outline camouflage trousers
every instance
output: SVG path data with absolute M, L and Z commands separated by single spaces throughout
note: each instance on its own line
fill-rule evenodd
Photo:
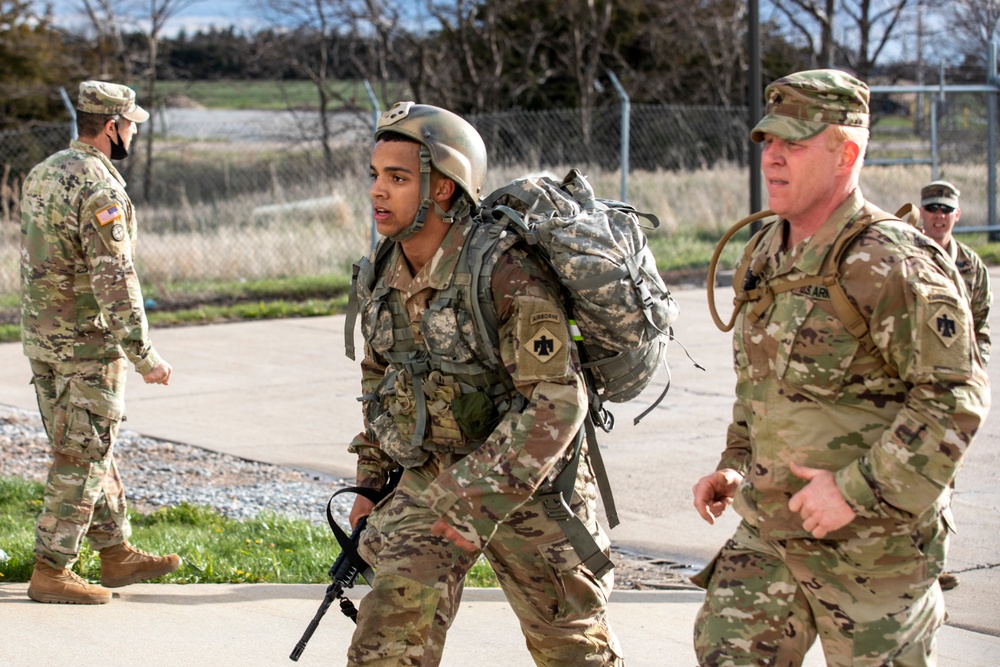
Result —
M 431 536 L 430 527 L 439 517 L 415 500 L 439 472 L 439 462 L 434 457 L 426 465 L 405 472 L 396 491 L 375 509 L 361 543 L 361 555 L 377 569 L 371 591 L 360 603 L 357 627 L 348 654 L 348 665 L 374 667 L 422 666 L 433 667 L 440 663 L 447 633 L 459 608 L 465 577 L 480 555 L 466 553 L 444 538 Z M 500 525 L 484 551 L 519 622 L 530 654 L 539 667 L 624 666 L 619 643 L 607 620 L 607 602 L 614 579 L 610 572 L 598 580 L 584 567 L 556 522 L 546 517 L 538 502 L 532 499 Z M 608 540 L 595 521 L 596 491 L 579 478 L 572 507 L 607 551 Z
M 95 550 L 114 545 L 129 539 L 131 530 L 127 515 L 125 494 L 114 456 L 114 447 L 120 422 L 124 416 L 121 410 L 127 367 L 126 359 L 52 364 L 31 359 L 33 383 L 43 424 L 51 447 L 53 459 L 46 483 L 42 510 L 36 524 L 35 557 L 58 569 L 68 568 L 76 561 L 85 535 Z
M 694 644 L 701 667 L 771 666 L 796 667 L 819 635 L 828 667 L 833 667 L 917 667 L 935 666 L 935 633 L 945 619 L 944 601 L 936 579 L 943 565 L 948 540 L 946 524 L 939 520 L 909 535 L 873 538 L 857 538 L 841 541 L 804 539 L 765 541 L 756 529 L 743 522 L 707 569 L 691 579 L 706 590 L 706 599 L 695 621 Z

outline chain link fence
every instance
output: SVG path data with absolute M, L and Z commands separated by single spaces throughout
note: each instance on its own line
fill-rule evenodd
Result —
M 139 219 L 138 267 L 143 282 L 169 292 L 171 285 L 192 281 L 233 281 L 315 275 L 348 275 L 353 261 L 372 246 L 372 229 L 367 177 L 372 127 L 371 113 L 339 113 L 322 120 L 310 112 L 159 110 L 133 141 L 132 156 L 121 164 Z M 664 235 L 684 226 L 697 226 L 714 235 L 748 212 L 748 128 L 745 108 L 631 105 L 629 200 L 642 210 L 654 211 L 664 222 Z M 561 177 L 568 168 L 577 167 L 588 173 L 600 197 L 619 198 L 620 106 L 589 110 L 517 111 L 468 117 L 485 139 L 491 164 L 486 191 L 526 173 L 545 171 Z M 931 154 L 929 127 L 919 123 L 926 100 L 917 96 L 873 95 L 875 126 L 868 157 L 873 161 L 914 157 L 919 166 L 904 186 L 894 171 L 881 186 L 876 167 L 866 169 L 862 185 L 866 195 L 889 210 L 915 197 L 932 174 L 922 160 Z M 963 193 L 962 224 L 986 225 L 986 100 L 983 95 L 949 96 L 937 111 L 940 177 L 955 181 Z M 3 170 L 0 227 L 0 297 L 18 290 L 19 185 L 29 167 L 68 143 L 69 127 L 59 125 L 0 135 L 0 166 Z M 150 171 L 144 159 L 147 130 L 155 132 L 154 160 Z

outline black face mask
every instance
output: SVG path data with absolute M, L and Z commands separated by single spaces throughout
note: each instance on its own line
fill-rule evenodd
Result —
M 121 138 L 119 129 L 117 123 L 115 124 L 116 132 L 116 138 L 111 141 L 110 159 L 115 160 L 121 160 L 127 158 L 129 154 L 129 152 Z

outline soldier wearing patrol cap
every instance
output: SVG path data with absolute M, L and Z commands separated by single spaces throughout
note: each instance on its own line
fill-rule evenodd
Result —
M 989 319 L 992 297 L 988 269 L 980 257 L 970 248 L 956 239 L 952 232 L 961 215 L 959 200 L 960 192 L 954 184 L 944 180 L 936 180 L 922 187 L 919 211 L 919 227 L 951 256 L 964 282 L 974 322 L 977 344 L 984 367 L 988 364 L 991 348 Z M 952 590 L 960 584 L 958 575 L 952 572 L 943 572 L 938 579 L 943 590 Z
M 153 556 L 131 546 L 125 494 L 115 460 L 114 447 L 119 426 L 125 416 L 124 395 L 127 366 L 130 362 L 148 383 L 169 384 L 173 368 L 157 354 L 150 340 L 133 253 L 137 231 L 134 210 L 125 190 L 125 181 L 110 160 L 126 157 L 138 124 L 150 115 L 135 103 L 135 92 L 126 86 L 98 81 L 80 83 L 76 120 L 79 139 L 34 167 L 23 184 L 21 208 L 21 333 L 24 353 L 29 359 L 37 401 L 53 455 L 40 516 L 36 522 L 35 565 L 27 593 L 32 600 L 49 603 L 102 604 L 111 600 L 111 588 L 151 579 L 175 570 L 181 564 L 178 555 Z M 84 536 L 101 556 L 101 586 L 87 583 L 70 569 L 78 557 Z
M 973 319 L 949 257 L 925 236 L 866 201 L 859 188 L 859 176 L 868 139 L 869 87 L 840 70 L 813 70 L 785 76 L 766 87 L 766 114 L 751 132 L 752 140 L 763 143 L 762 168 L 771 208 L 777 215 L 747 244 L 742 261 L 750 267 L 740 291 L 734 334 L 736 399 L 723 453 L 715 471 L 699 480 L 693 490 L 695 508 L 711 524 L 731 503 L 743 520 L 733 536 L 695 581 L 708 591 L 693 631 L 699 665 L 799 665 L 818 636 L 828 665 L 934 665 L 936 632 L 946 616 L 938 578 L 946 553 L 950 515 L 946 490 L 987 412 L 990 399 L 988 380 L 976 352 Z M 866 332 L 842 320 L 832 298 L 840 289 L 819 279 L 832 274 L 861 317 Z M 840 236 L 850 240 L 834 255 Z M 840 261 L 828 271 L 825 260 Z
M 483 139 L 469 123 L 449 110 L 401 101 L 379 119 L 370 165 L 372 210 L 382 242 L 359 266 L 358 287 L 366 354 L 361 369 L 366 429 L 354 438 L 350 449 L 358 455 L 357 480 L 361 487 L 382 487 L 391 468 L 405 468 L 394 493 L 378 505 L 359 495 L 351 512 L 352 527 L 368 515 L 358 552 L 376 569 L 372 589 L 359 604 L 357 626 L 348 654 L 348 665 L 439 665 L 447 633 L 458 611 L 465 576 L 482 554 L 490 561 L 524 633 L 527 647 L 537 665 L 623 665 L 618 641 L 608 622 L 607 601 L 613 582 L 611 571 L 595 575 L 575 551 L 559 522 L 548 516 L 537 490 L 568 463 L 587 410 L 587 391 L 555 280 L 510 233 L 494 246 L 482 246 L 492 225 L 480 225 L 475 213 L 486 177 L 487 156 Z M 488 290 L 497 315 L 492 323 L 475 322 L 451 286 L 470 285 L 457 274 L 467 260 L 467 248 L 485 248 L 495 262 L 480 291 L 472 287 L 473 298 Z M 596 482 L 585 454 L 580 459 L 567 512 L 607 555 L 610 543 L 596 521 Z M 473 326 L 493 326 L 499 362 L 494 369 L 478 362 L 483 350 Z
M 988 270 L 984 262 L 973 250 L 953 237 L 953 230 L 962 215 L 959 200 L 960 192 L 957 187 L 948 181 L 938 180 L 927 184 L 921 189 L 920 224 L 922 231 L 940 245 L 953 259 L 965 283 L 975 324 L 977 343 L 985 366 L 988 362 L 991 348 L 989 318 L 992 296 Z

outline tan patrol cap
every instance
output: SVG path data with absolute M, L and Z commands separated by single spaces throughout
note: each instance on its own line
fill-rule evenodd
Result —
M 135 103 L 135 92 L 127 86 L 94 80 L 81 82 L 79 89 L 79 95 L 76 108 L 80 111 L 88 113 L 113 115 L 118 114 L 131 121 L 138 123 L 145 122 L 149 117 L 149 113 Z
M 947 181 L 941 180 L 937 180 L 925 185 L 921 190 L 921 207 L 933 204 L 941 204 L 955 208 L 959 208 L 959 198 L 960 192 L 954 185 Z
M 751 131 L 751 140 L 757 143 L 762 142 L 765 134 L 771 134 L 782 139 L 793 141 L 802 141 L 817 135 L 831 124 L 868 128 L 870 120 L 869 105 L 870 92 L 867 84 L 844 72 L 832 69 L 820 69 L 794 73 L 776 80 L 767 86 L 765 93 L 766 107 L 764 116 Z

